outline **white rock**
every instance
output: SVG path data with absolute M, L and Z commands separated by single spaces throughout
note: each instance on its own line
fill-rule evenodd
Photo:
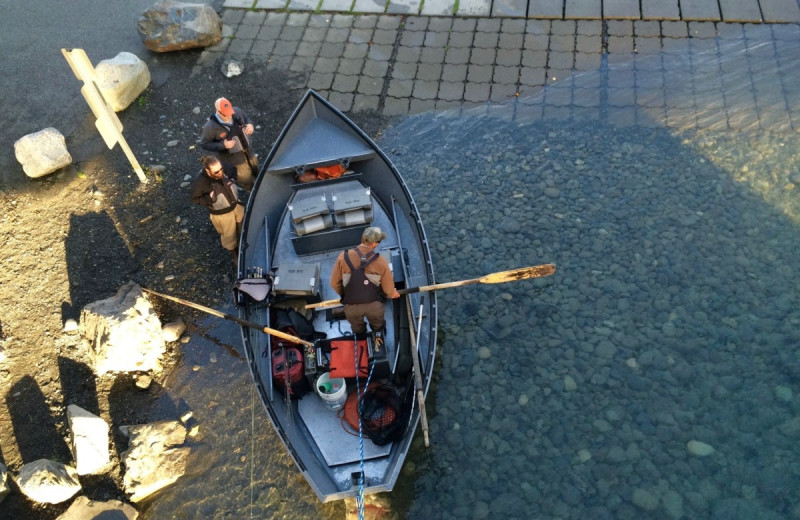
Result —
M 79 496 L 73 502 L 67 510 L 55 520 L 99 520 L 103 519 L 112 520 L 136 520 L 139 516 L 137 511 L 130 505 L 117 500 L 110 500 L 105 502 L 97 501 L 93 501 L 84 496 Z
M 135 377 L 135 385 L 139 388 L 145 390 L 149 388 L 152 383 L 152 377 L 146 374 L 141 374 L 136 376 Z
M 113 58 L 99 62 L 95 69 L 97 76 L 97 84 L 108 104 L 116 113 L 128 107 L 147 87 L 150 83 L 151 79 L 150 73 L 146 63 L 130 52 L 121 52 Z
M 114 297 L 88 304 L 82 311 L 79 328 L 89 347 L 89 355 L 93 359 L 96 373 L 100 375 L 111 371 L 128 372 L 140 372 L 157 371 L 161 370 L 160 359 L 166 350 L 166 344 L 163 339 L 160 321 L 149 301 L 144 295 L 138 285 L 130 283 L 122 287 Z
M 10 489 L 8 483 L 8 473 L 6 467 L 0 462 L 0 501 L 1 503 L 10 492 Z
M 142 500 L 179 479 L 185 472 L 190 451 L 189 447 L 183 446 L 187 435 L 187 429 L 177 421 L 163 421 L 160 422 L 130 427 L 129 449 L 120 455 L 125 467 L 124 486 L 132 501 L 137 502 Z
M 26 464 L 21 468 L 16 480 L 21 491 L 28 497 L 37 502 L 54 504 L 64 502 L 78 493 L 81 489 L 76 468 L 46 459 L 39 460 Z
M 163 339 L 167 342 L 173 342 L 178 341 L 181 336 L 186 329 L 186 324 L 182 320 L 178 320 L 165 324 L 162 329 L 162 335 Z
M 526 406 L 529 401 L 529 399 L 527 395 L 523 394 L 521 394 L 518 399 L 518 404 L 521 406 Z
M 477 355 L 478 354 L 479 359 L 485 360 L 490 358 L 491 356 L 491 351 L 488 347 L 484 346 L 483 346 L 478 349 Z
M 109 450 L 109 426 L 103 419 L 73 404 L 67 407 L 67 415 L 71 436 L 70 448 L 76 463 L 76 469 L 79 475 L 88 475 L 101 473 L 108 465 L 110 461 Z
M 67 333 L 76 332 L 78 331 L 78 324 L 76 320 L 72 319 L 69 319 L 64 322 L 63 332 Z
M 564 389 L 565 391 L 570 392 L 575 391 L 577 388 L 577 384 L 572 376 L 568 375 L 566 375 L 563 379 Z
M 228 60 L 222 63 L 221 71 L 228 78 L 242 74 L 244 67 L 242 63 L 234 60 Z
M 174 147 L 178 145 L 179 144 L 179 140 L 172 140 L 167 142 L 167 147 Z
M 37 178 L 44 176 L 60 169 L 72 163 L 72 158 L 67 150 L 64 136 L 54 128 L 46 128 L 38 132 L 24 136 L 14 143 L 14 148 L 16 159 L 22 166 L 24 171 L 28 177 Z
M 687 449 L 690 454 L 701 457 L 709 456 L 715 452 L 715 449 L 710 445 L 701 441 L 694 440 L 690 440 L 687 444 Z

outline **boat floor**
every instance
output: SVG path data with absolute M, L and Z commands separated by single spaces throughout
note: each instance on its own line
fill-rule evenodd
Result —
M 330 409 L 313 390 L 297 402 L 298 412 L 307 430 L 328 465 L 333 466 L 356 462 L 361 458 L 359 438 L 351 433 L 336 411 Z M 335 261 L 341 250 L 326 251 L 299 256 L 292 245 L 292 225 L 288 212 L 279 228 L 272 268 L 276 270 L 281 262 L 292 263 L 315 264 L 319 265 L 319 291 L 322 300 L 336 299 L 339 295 L 330 287 L 329 282 Z M 373 221 L 368 225 L 380 227 L 387 235 L 376 251 L 391 255 L 399 255 L 397 233 L 385 210 L 373 196 Z M 343 317 L 337 319 L 330 311 L 322 310 L 314 314 L 312 321 L 315 330 L 333 338 L 351 334 L 350 323 Z M 363 186 L 358 180 L 348 180 L 336 184 L 301 187 L 296 197 L 313 197 L 324 193 L 330 201 L 331 194 Z M 387 357 L 392 373 L 397 363 L 393 322 L 392 318 L 394 301 L 388 300 L 386 307 L 387 326 L 386 335 Z M 386 456 L 391 452 L 392 443 L 378 448 L 365 434 L 363 441 L 365 461 Z M 348 244 L 349 249 L 358 244 Z
M 314 393 L 309 393 L 297 402 L 299 413 L 326 462 L 330 466 L 334 466 L 358 461 L 360 457 L 360 445 L 358 435 L 347 431 L 343 421 L 335 410 L 330 409 L 324 401 Z M 391 444 L 379 447 L 374 444 L 365 434 L 363 438 L 364 456 L 365 460 L 388 455 L 391 449 Z

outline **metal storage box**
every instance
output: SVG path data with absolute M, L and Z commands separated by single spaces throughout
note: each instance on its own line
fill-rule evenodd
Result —
M 319 274 L 320 268 L 318 263 L 310 264 L 289 264 L 281 264 L 278 268 L 275 277 L 274 286 L 275 293 L 281 295 L 308 296 L 319 296 Z
M 316 197 L 310 197 L 303 199 L 292 201 L 288 206 L 295 232 L 300 236 L 333 227 L 333 222 L 325 195 Z
M 361 188 L 332 195 L 332 202 L 335 221 L 337 226 L 344 227 L 367 224 L 373 220 L 371 193 L 370 188 Z

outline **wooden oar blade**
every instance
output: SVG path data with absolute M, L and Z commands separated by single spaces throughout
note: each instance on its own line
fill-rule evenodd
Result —
M 510 282 L 549 276 L 555 272 L 556 268 L 555 264 L 543 264 L 541 265 L 531 266 L 502 272 L 494 273 L 481 277 L 478 282 L 485 284 L 492 284 Z

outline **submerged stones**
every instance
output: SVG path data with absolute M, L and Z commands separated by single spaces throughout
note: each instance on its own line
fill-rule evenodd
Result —
M 710 445 L 701 441 L 692 440 L 687 443 L 687 449 L 690 454 L 700 457 L 706 457 L 712 455 L 716 450 Z
M 124 483 L 125 489 L 133 502 L 138 502 L 176 481 L 185 473 L 191 449 L 184 445 L 187 435 L 187 431 L 184 425 L 177 421 L 162 421 L 153 423 L 128 427 L 129 447 L 121 456 L 125 468 Z

